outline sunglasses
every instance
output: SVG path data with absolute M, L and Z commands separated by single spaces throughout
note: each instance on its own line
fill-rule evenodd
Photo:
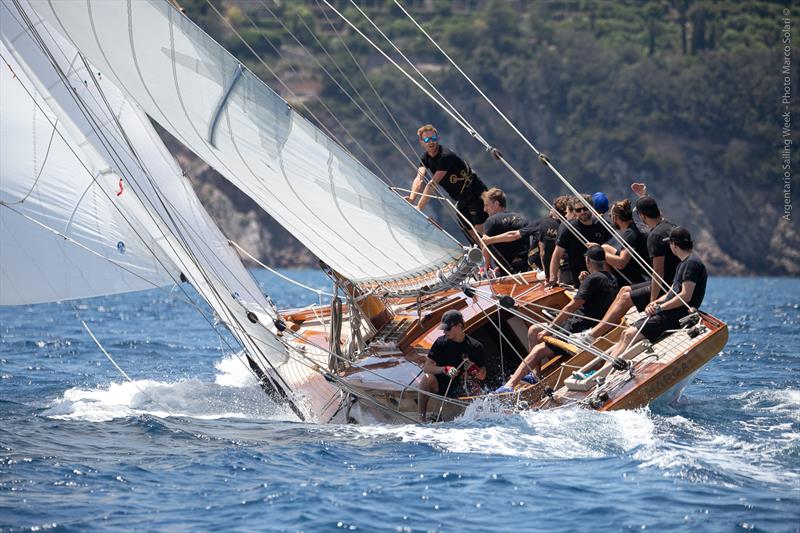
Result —
M 422 138 L 422 140 L 425 144 L 426 143 L 433 141 L 437 141 L 438 139 L 438 135 L 434 135 L 430 136 L 427 136 Z
M 588 210 L 588 208 L 584 207 L 581 207 L 577 208 L 573 208 L 573 211 L 576 213 L 587 212 Z

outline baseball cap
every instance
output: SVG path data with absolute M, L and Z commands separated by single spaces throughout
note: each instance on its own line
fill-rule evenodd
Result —
M 669 236 L 663 239 L 663 242 L 670 242 L 684 244 L 691 244 L 692 240 L 691 235 L 687 229 L 679 226 L 675 226 L 670 232 Z
M 597 192 L 592 195 L 592 200 L 595 210 L 602 214 L 608 211 L 609 207 L 609 200 L 606 194 L 602 192 Z
M 439 328 L 446 331 L 459 324 L 464 324 L 464 319 L 462 314 L 460 311 L 453 309 L 447 311 L 443 314 Z

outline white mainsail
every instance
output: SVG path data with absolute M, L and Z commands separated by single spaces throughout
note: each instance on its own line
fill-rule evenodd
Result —
M 388 282 L 417 277 L 452 265 L 464 255 L 461 246 L 385 185 L 354 158 L 290 108 L 288 104 L 166 0 L 59 2 L 39 0 L 18 0 L 33 20 L 38 14 L 62 31 L 98 69 L 112 78 L 146 113 L 253 199 L 334 270 L 356 283 Z
M 274 314 L 252 278 L 203 208 L 144 114 L 107 79 L 88 65 L 72 46 L 53 28 L 42 22 L 36 25 L 34 38 L 6 4 L 0 6 L 3 47 L 3 55 L 22 79 L 15 80 L 16 85 L 27 87 L 27 92 L 42 94 L 54 117 L 66 132 L 64 137 L 78 140 L 72 157 L 80 161 L 82 173 L 99 186 L 117 184 L 119 176 L 123 176 L 123 194 L 113 197 L 115 207 L 124 213 L 127 222 L 152 239 L 151 255 L 166 255 L 186 276 L 246 349 L 248 354 L 260 362 L 260 368 L 283 367 L 270 378 L 281 381 L 281 390 L 287 392 L 299 385 L 317 390 L 312 396 L 326 402 L 338 392 L 307 366 L 289 364 L 285 345 L 273 334 L 272 323 Z M 17 94 L 28 101 L 32 101 L 28 94 Z M 8 109 L 16 102 L 7 102 Z

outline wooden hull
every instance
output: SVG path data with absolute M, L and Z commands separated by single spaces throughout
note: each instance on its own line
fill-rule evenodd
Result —
M 419 301 L 411 299 L 392 299 L 384 301 L 391 313 L 372 336 L 368 347 L 344 369 L 329 370 L 329 308 L 313 308 L 287 311 L 284 316 L 297 339 L 293 343 L 302 347 L 306 364 L 294 366 L 307 368 L 289 380 L 303 398 L 311 418 L 321 422 L 406 423 L 417 421 L 417 387 L 421 374 L 420 366 L 431 345 L 441 333 L 438 326 L 442 314 L 449 309 L 458 309 L 464 315 L 467 333 L 482 342 L 487 350 L 490 372 L 487 386 L 493 389 L 511 373 L 527 352 L 527 324 L 522 318 L 546 319 L 547 308 L 554 313 L 569 301 L 569 295 L 561 288 L 546 290 L 532 272 L 519 278 L 508 278 L 472 284 L 477 294 L 470 296 L 455 290 L 445 291 Z M 727 326 L 712 316 L 701 313 L 701 321 L 695 332 L 678 331 L 642 350 L 632 360 L 633 372 L 616 372 L 608 375 L 608 381 L 593 385 L 585 383 L 578 390 L 570 377 L 574 370 L 599 360 L 588 352 L 552 361 L 543 366 L 543 381 L 533 386 L 526 385 L 510 393 L 497 395 L 485 393 L 442 402 L 436 396 L 429 399 L 428 414 L 433 420 L 450 420 L 462 414 L 468 404 L 477 400 L 497 403 L 506 409 L 544 409 L 573 404 L 584 405 L 601 411 L 642 407 L 679 386 L 722 350 L 728 338 Z M 607 350 L 618 337 L 622 328 L 618 327 L 604 338 L 598 339 L 594 346 L 600 350 Z M 514 304 L 511 311 L 499 304 L 500 296 L 513 296 Z M 343 339 L 349 334 L 343 329 Z

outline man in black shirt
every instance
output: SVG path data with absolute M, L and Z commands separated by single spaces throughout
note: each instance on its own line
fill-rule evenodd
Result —
M 573 282 L 577 286 L 580 274 L 584 269 L 584 254 L 587 245 L 573 233 L 576 232 L 584 237 L 588 243 L 603 244 L 610 240 L 610 233 L 600 222 L 595 219 L 592 214 L 579 198 L 575 197 L 572 201 L 572 206 L 577 218 L 568 225 L 562 225 L 559 230 L 559 234 L 556 241 L 556 246 L 549 265 L 549 284 L 555 285 L 559 278 L 560 262 L 565 253 L 567 254 Z M 591 196 L 587 200 L 591 206 Z
M 548 282 L 549 266 L 555 248 L 562 217 L 567 217 L 567 203 L 572 199 L 568 196 L 559 196 L 553 200 L 553 206 L 548 217 L 542 218 L 521 231 L 523 239 L 530 234 L 531 244 L 531 251 L 529 255 L 529 263 L 534 264 L 545 273 L 545 282 Z M 531 258 L 538 258 L 539 263 L 532 262 Z M 566 267 L 567 263 L 563 261 L 561 266 Z
M 607 269 L 603 248 L 598 245 L 590 247 L 585 253 L 585 266 L 589 273 L 584 273 L 578 291 L 573 298 L 550 324 L 551 328 L 560 326 L 568 333 L 575 333 L 586 330 L 602 317 L 616 296 L 618 288 L 615 278 Z M 498 388 L 496 392 L 511 392 L 522 379 L 534 383 L 540 379 L 541 365 L 543 361 L 560 353 L 565 353 L 559 348 L 551 345 L 544 341 L 544 337 L 550 333 L 535 325 L 529 328 L 528 334 L 532 349 L 503 387 Z
M 511 241 L 507 241 L 497 238 L 503 236 L 508 232 L 519 231 L 529 225 L 528 219 L 523 216 L 513 212 L 506 211 L 506 195 L 500 188 L 492 188 L 481 195 L 485 212 L 489 215 L 484 224 L 484 234 L 481 239 L 484 245 L 484 255 L 487 272 L 491 266 L 491 256 L 488 251 L 487 246 L 491 249 L 492 254 L 505 270 L 513 274 L 528 271 L 527 257 L 529 249 L 529 239 L 519 238 Z
M 663 218 L 656 201 L 652 197 L 643 196 L 636 201 L 636 208 L 641 219 L 650 229 L 647 239 L 647 247 L 652 267 L 656 274 L 664 279 L 667 284 L 672 284 L 679 260 L 664 241 L 675 226 L 673 223 Z M 641 312 L 663 292 L 658 278 L 654 277 L 648 282 L 643 282 L 621 289 L 616 299 L 603 318 L 603 322 L 599 323 L 583 336 L 584 341 L 589 342 L 602 335 L 611 329 L 610 323 L 618 323 L 631 306 L 635 306 Z
M 424 373 L 419 387 L 423 392 L 418 392 L 418 404 L 420 421 L 425 424 L 429 396 L 426 392 L 451 397 L 456 397 L 465 393 L 464 384 L 467 378 L 482 381 L 486 378 L 486 362 L 483 344 L 465 335 L 463 315 L 459 311 L 451 309 L 443 314 L 440 327 L 445 332 L 433 344 L 423 364 Z
M 474 226 L 479 235 L 483 232 L 483 224 L 487 217 L 480 196 L 487 188 L 478 176 L 473 172 L 468 163 L 453 152 L 440 145 L 437 131 L 432 125 L 428 124 L 418 128 L 418 139 L 425 151 L 421 157 L 421 163 L 412 185 L 411 194 L 405 198 L 413 204 L 422 187 L 427 169 L 432 173 L 432 180 L 426 184 L 417 205 L 418 210 L 423 210 L 437 185 L 442 187 L 456 202 L 456 207 L 459 213 Z M 474 235 L 466 221 L 460 215 L 459 224 L 473 241 L 477 243 L 477 235 Z
M 647 246 L 647 235 L 633 220 L 631 204 L 628 198 L 614 203 L 611 209 L 611 221 L 615 228 L 620 231 L 620 235 L 623 240 L 643 261 L 647 261 L 649 257 Z M 603 247 L 606 253 L 606 262 L 616 270 L 614 272 L 620 287 L 637 284 L 645 281 L 649 276 L 645 269 L 634 259 L 628 247 L 621 247 L 619 252 L 609 244 L 604 244 Z
M 690 233 L 683 227 L 674 227 L 666 239 L 671 250 L 680 260 L 670 291 L 647 305 L 645 312 L 646 316 L 624 331 L 619 341 L 609 354 L 614 357 L 622 356 L 631 346 L 644 337 L 654 343 L 665 331 L 680 328 L 680 320 L 691 312 L 686 305 L 692 308 L 692 312 L 700 307 L 704 298 L 707 280 L 707 271 L 705 265 L 693 252 L 693 245 Z

